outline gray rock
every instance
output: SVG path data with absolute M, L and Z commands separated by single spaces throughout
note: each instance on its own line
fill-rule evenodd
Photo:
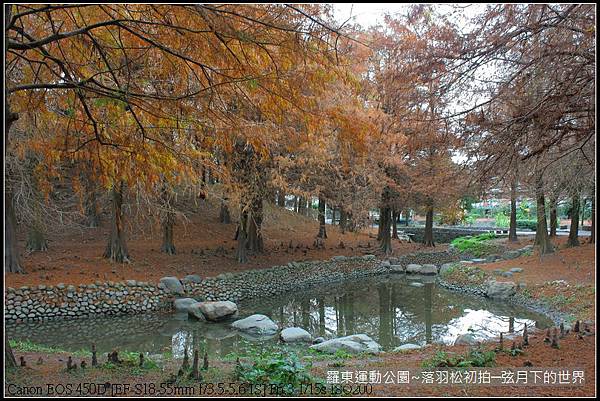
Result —
M 333 261 L 343 261 L 347 260 L 347 257 L 342 255 L 338 255 L 340 256 L 334 256 L 330 259 Z
M 472 333 L 466 333 L 458 336 L 454 343 L 454 345 L 475 345 L 479 344 L 479 342 Z
M 342 350 L 354 354 L 364 352 L 374 354 L 381 352 L 382 348 L 378 343 L 365 334 L 356 334 L 325 341 L 321 343 L 310 346 L 310 348 L 323 352 L 330 353 L 334 353 L 341 349 Z
M 476 264 L 485 263 L 486 261 L 486 259 L 482 258 L 475 258 L 470 260 L 472 261 L 472 262 Z
M 324 337 L 319 337 L 315 338 L 312 342 L 314 344 L 318 344 L 322 343 L 326 341 Z
M 438 272 L 437 268 L 435 265 L 431 264 L 423 264 L 421 268 L 419 273 L 425 275 L 436 275 Z
M 305 330 L 301 328 L 297 327 L 293 327 L 289 328 L 286 328 L 281 331 L 280 335 L 282 340 L 287 343 L 292 342 L 311 342 L 312 336 Z
M 509 272 L 514 273 L 519 273 L 523 272 L 523 268 L 520 268 L 517 267 L 509 269 Z
M 414 281 L 409 284 L 409 285 L 415 287 L 424 287 L 424 284 L 417 281 Z
M 504 252 L 502 255 L 502 259 L 508 260 L 517 258 L 520 256 L 520 252 L 517 250 L 511 250 Z
M 392 264 L 394 265 L 390 265 L 389 270 L 394 273 L 404 273 L 404 268 L 402 265 L 396 264 Z
M 506 299 L 514 295 L 516 291 L 514 282 L 503 282 L 491 281 L 487 283 L 486 294 L 489 298 L 498 299 Z
M 179 298 L 174 301 L 174 307 L 177 312 L 187 312 L 189 306 L 197 302 L 195 299 L 191 298 Z
M 183 280 L 183 281 L 193 283 L 201 283 L 202 280 L 200 276 L 198 275 L 192 274 L 194 275 L 186 275 Z
M 255 314 L 240 320 L 235 321 L 230 325 L 234 328 L 252 335 L 262 336 L 263 335 L 267 336 L 275 334 L 277 332 L 278 328 L 277 324 L 274 322 L 267 316 L 260 314 Z
M 237 316 L 238 309 L 236 304 L 230 301 L 215 301 L 211 302 L 200 302 L 189 307 L 188 310 L 194 306 L 198 306 L 197 307 L 207 320 L 212 321 L 216 321 L 223 320 L 228 318 Z
M 406 273 L 412 274 L 419 273 L 420 273 L 422 266 L 418 264 L 408 264 L 406 268 Z
M 501 275 L 503 277 L 512 277 L 513 275 L 513 273 L 509 271 L 507 272 L 502 272 Z
M 188 316 L 193 318 L 194 319 L 202 321 L 206 321 L 206 317 L 205 316 L 202 312 L 200 307 L 202 303 L 200 302 L 194 302 L 196 303 L 189 304 L 187 307 Z
M 485 261 L 488 263 L 495 262 L 498 258 L 499 260 L 500 256 L 495 254 L 490 255 L 486 256 Z
M 159 287 L 160 285 L 172 294 L 180 295 L 184 295 L 185 294 L 183 286 L 177 277 L 164 277 L 160 279 Z
M 422 347 L 416 344 L 413 344 L 409 343 L 400 346 L 393 349 L 393 352 L 400 352 L 418 349 L 421 349 Z

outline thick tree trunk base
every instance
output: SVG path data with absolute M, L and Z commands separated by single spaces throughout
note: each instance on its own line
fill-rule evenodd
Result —
M 20 256 L 18 250 L 18 243 L 16 235 L 16 218 L 13 206 L 13 198 L 11 193 L 5 191 L 5 242 L 4 246 L 5 252 L 4 266 L 5 272 L 12 273 L 25 273 L 25 272 L 20 263 Z
M 161 252 L 165 253 L 169 255 L 174 255 L 176 254 L 176 250 L 175 246 L 171 243 L 172 244 L 163 244 L 161 247 Z
M 229 211 L 227 205 L 223 202 L 222 202 L 220 207 L 219 222 L 223 224 L 229 224 L 231 223 L 231 219 Z
M 172 213 L 169 213 L 166 217 L 163 223 L 163 241 L 161 247 L 161 252 L 165 253 L 169 255 L 173 255 L 176 254 L 176 249 L 174 245 L 173 235 L 174 217 Z
M 109 259 L 114 262 L 123 263 L 130 263 L 129 255 L 126 246 L 122 244 L 120 240 L 115 240 L 109 239 L 106 249 L 102 257 Z
M 48 243 L 42 231 L 37 229 L 31 229 L 28 234 L 28 237 L 26 245 L 26 249 L 31 252 L 40 251 L 48 251 Z

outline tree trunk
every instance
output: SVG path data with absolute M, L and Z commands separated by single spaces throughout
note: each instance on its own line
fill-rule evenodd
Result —
M 399 239 L 398 234 L 397 224 L 398 222 L 400 213 L 398 212 L 394 209 L 392 215 L 392 221 L 393 227 L 392 225 L 393 230 L 392 234 L 392 238 L 397 239 Z
M 580 205 L 580 199 L 579 195 L 576 191 L 572 196 L 571 222 L 571 223 L 567 245 L 569 247 L 575 247 L 580 245 L 578 238 L 579 223 Z
M 15 357 L 12 349 L 9 342 L 8 336 L 5 335 L 5 366 L 9 368 L 13 368 L 17 367 L 17 365 Z
M 248 218 L 248 212 L 242 209 L 240 213 L 240 220 L 238 224 L 238 227 L 236 236 L 238 241 L 236 255 L 237 261 L 240 263 L 247 263 L 248 259 L 247 252 L 247 234 L 246 230 Z
M 340 216 L 339 225 L 341 229 L 342 234 L 344 234 L 346 230 L 347 220 L 347 216 L 346 211 L 345 211 L 343 206 L 340 206 Z
M 261 199 L 255 199 L 251 208 L 251 213 L 248 214 L 246 230 L 247 236 L 247 248 L 253 252 L 261 252 L 264 250 L 264 246 L 261 229 L 263 217 L 263 208 Z
M 391 207 L 384 207 L 380 209 L 380 224 L 381 230 L 380 247 L 382 251 L 386 256 L 392 253 L 391 238 L 390 232 L 392 219 L 391 214 Z
M 48 245 L 44 230 L 41 223 L 35 221 L 30 228 L 28 232 L 26 247 L 27 250 L 32 252 L 35 251 L 44 251 L 48 250 Z
M 554 252 L 553 246 L 548 235 L 548 228 L 545 209 L 545 199 L 543 191 L 543 181 L 540 174 L 537 179 L 536 190 L 537 214 L 537 224 L 535 241 L 535 245 L 540 246 L 540 255 Z
M 557 199 L 554 195 L 550 201 L 550 232 L 549 236 L 552 237 L 556 237 L 557 227 Z
M 298 200 L 298 205 L 297 209 L 299 214 L 306 216 L 307 205 L 305 204 L 307 203 L 305 198 L 301 196 L 300 196 Z
M 5 251 L 5 272 L 18 273 L 25 273 L 20 262 L 20 256 L 18 252 L 18 243 L 16 235 L 17 229 L 17 222 L 14 207 L 14 195 L 10 188 L 5 187 L 5 241 L 4 245 Z M 9 100 L 8 88 L 5 84 L 5 129 L 4 136 L 5 152 L 9 152 L 10 140 L 10 129 L 13 123 L 18 120 L 19 115 L 11 111 Z M 9 23 L 12 13 L 12 5 L 5 5 L 5 24 Z M 5 31 L 5 45 L 8 38 Z M 5 46 L 5 59 L 6 61 L 6 52 L 7 46 Z
M 327 238 L 325 222 L 325 212 L 326 214 L 325 201 L 320 197 L 319 196 L 318 203 L 318 211 L 319 231 L 317 237 L 320 238 L 325 239 Z
M 285 207 L 285 195 L 281 190 L 277 192 L 279 193 L 278 194 L 277 201 L 278 206 L 283 207 Z
M 586 203 L 586 199 L 582 197 L 580 207 L 581 222 L 580 227 L 583 227 L 584 225 L 585 207 Z
M 355 232 L 356 228 L 356 223 L 353 217 L 353 213 L 350 211 L 351 212 L 347 212 L 347 218 L 346 227 L 349 232 Z
M 591 201 L 591 228 L 590 243 L 595 243 L 595 195 L 593 195 Z
M 434 240 L 433 237 L 433 208 L 432 204 L 427 206 L 426 221 L 425 230 L 424 234 L 423 243 L 426 246 L 435 246 Z
M 103 257 L 119 263 L 130 263 L 129 256 L 125 240 L 123 226 L 123 219 L 122 208 L 124 185 L 121 181 L 117 186 L 113 185 L 111 192 L 112 196 L 112 216 L 111 229 L 106 249 L 104 253 Z
M 517 219 L 516 196 L 516 191 L 517 183 L 515 179 L 511 183 L 510 196 L 511 196 L 510 205 L 511 203 L 510 215 L 510 220 L 508 242 L 518 242 L 517 233 Z
M 231 221 L 231 219 L 227 204 L 223 201 L 222 200 L 220 207 L 219 219 L 220 223 L 225 224 L 229 224 Z
M 173 240 L 173 229 L 175 218 L 174 213 L 170 212 L 167 212 L 165 217 L 163 221 L 163 242 L 161 247 L 161 251 L 170 255 L 175 255 L 176 251 Z
M 14 211 L 13 198 L 12 192 L 5 192 L 5 268 L 5 272 L 16 273 L 25 273 L 25 272 L 20 263 L 20 256 L 18 252 L 18 243 L 16 235 L 16 216 Z

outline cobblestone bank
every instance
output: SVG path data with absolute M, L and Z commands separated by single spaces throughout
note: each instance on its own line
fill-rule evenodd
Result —
M 230 273 L 222 274 L 214 278 L 207 278 L 198 283 L 193 283 L 182 280 L 185 294 L 176 295 L 163 285 L 129 280 L 125 282 L 110 282 L 76 286 L 60 284 L 53 286 L 40 285 L 35 287 L 7 288 L 5 295 L 5 322 L 16 323 L 27 321 L 44 321 L 54 319 L 72 319 L 96 316 L 136 314 L 172 307 L 172 301 L 179 296 L 193 297 L 199 300 L 230 300 L 234 302 L 244 299 L 274 295 L 286 292 L 299 290 L 369 275 L 385 273 L 387 269 L 372 254 L 359 257 L 347 257 L 339 256 L 327 261 L 295 262 L 266 269 L 252 270 L 234 274 Z

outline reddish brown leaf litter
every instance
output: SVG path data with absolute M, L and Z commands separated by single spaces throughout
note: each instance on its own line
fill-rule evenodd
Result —
M 190 274 L 197 274 L 203 277 L 215 276 L 222 273 L 269 267 L 294 261 L 311 260 L 324 260 L 336 255 L 360 255 L 378 252 L 378 245 L 373 233 L 377 230 L 342 234 L 338 226 L 327 226 L 328 238 L 324 240 L 325 249 L 316 249 L 313 244 L 318 230 L 317 221 L 277 207 L 270 207 L 264 226 L 265 253 L 251 256 L 247 264 L 239 264 L 235 259 L 235 224 L 221 224 L 218 220 L 219 208 L 206 203 L 203 208 L 185 224 L 176 225 L 174 234 L 177 255 L 169 255 L 160 252 L 161 240 L 159 231 L 152 235 L 146 226 L 146 235 L 130 229 L 128 233 L 128 246 L 131 259 L 130 264 L 115 264 L 102 257 L 108 235 L 107 223 L 100 227 L 68 232 L 52 238 L 48 251 L 23 254 L 23 264 L 27 274 L 5 273 L 6 286 L 17 287 L 26 285 L 89 284 L 98 281 L 119 281 L 132 279 L 157 283 L 161 277 L 174 275 L 180 277 Z M 419 244 L 393 241 L 394 255 L 432 250 Z M 20 249 L 25 249 L 25 234 L 20 234 Z M 444 250 L 446 246 L 437 246 L 435 250 Z

